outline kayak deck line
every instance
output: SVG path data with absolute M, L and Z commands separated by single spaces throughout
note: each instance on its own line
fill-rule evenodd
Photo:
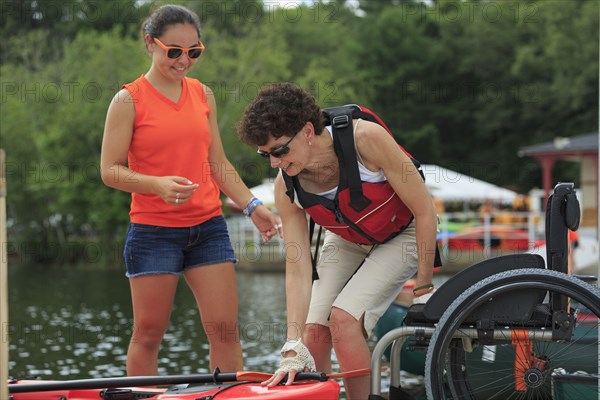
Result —
M 206 400 L 210 399 L 221 400 L 339 400 L 340 386 L 335 380 L 328 380 L 323 382 L 313 381 L 304 381 L 295 383 L 291 385 L 280 385 L 270 388 L 259 383 L 246 381 L 240 382 L 222 383 L 218 385 L 209 384 L 201 385 L 191 384 L 170 386 L 169 388 L 155 388 L 133 387 L 80 389 L 68 389 L 39 392 L 40 391 L 29 391 L 17 393 L 11 393 L 11 400 L 99 400 L 138 400 L 142 399 L 155 400 Z M 22 381 L 22 383 L 11 383 L 11 388 L 28 385 L 30 381 Z
M 270 388 L 261 384 L 273 374 L 250 371 L 243 371 L 223 373 L 217 368 L 213 373 L 189 375 L 151 376 L 139 376 L 58 381 L 13 380 L 8 382 L 9 392 L 14 400 L 39 400 L 60 398 L 66 400 L 86 400 L 90 399 L 121 400 L 155 399 L 153 400 L 198 399 L 199 394 L 211 399 L 218 395 L 218 398 L 242 400 L 258 399 L 287 400 L 335 400 L 339 399 L 340 385 L 333 380 L 370 375 L 371 369 L 367 368 L 338 373 L 327 374 L 320 372 L 303 372 L 296 374 L 294 385 L 285 385 L 285 378 L 280 385 Z M 149 388 L 145 386 L 165 386 L 169 388 Z
M 136 376 L 112 378 L 84 379 L 61 381 L 27 381 L 27 383 L 18 383 L 14 380 L 9 382 L 9 393 L 20 393 L 65 390 L 106 389 L 124 387 L 169 385 L 182 384 L 192 384 L 196 383 L 216 385 L 227 382 L 262 382 L 270 378 L 274 374 L 251 371 L 221 372 L 218 368 L 211 374 L 156 376 Z M 371 371 L 370 367 L 339 373 L 327 374 L 320 372 L 300 372 L 295 376 L 295 381 L 313 381 L 324 382 L 331 379 L 341 379 L 362 376 L 368 376 Z M 282 383 L 286 382 L 285 378 Z

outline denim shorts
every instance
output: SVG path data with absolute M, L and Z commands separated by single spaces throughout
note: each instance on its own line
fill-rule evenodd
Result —
M 176 228 L 131 223 L 126 238 L 124 248 L 124 255 L 127 271 L 126 276 L 131 277 L 149 274 L 170 274 L 181 275 L 185 270 L 196 266 L 211 265 L 229 262 L 237 262 L 231 244 L 224 216 L 216 216 L 201 224 L 192 227 Z

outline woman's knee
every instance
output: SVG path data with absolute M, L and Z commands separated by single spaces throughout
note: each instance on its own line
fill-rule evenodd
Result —
M 331 336 L 330 332 L 329 327 L 323 325 L 317 324 L 308 324 L 305 329 L 303 336 L 303 341 L 308 348 L 315 347 L 331 346 Z
M 150 320 L 140 321 L 134 322 L 134 326 L 132 334 L 132 341 L 147 346 L 158 346 L 161 342 L 168 325 L 158 321 Z
M 338 308 L 334 307 L 332 310 L 330 317 L 330 333 L 333 338 L 349 333 L 355 330 L 359 330 L 362 331 L 362 324 L 361 320 L 357 320 L 350 314 L 348 312 Z

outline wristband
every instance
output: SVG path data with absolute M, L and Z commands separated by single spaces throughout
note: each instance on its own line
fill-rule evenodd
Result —
M 417 293 L 417 292 L 425 290 L 427 292 L 431 291 L 434 287 L 434 286 L 431 282 L 430 284 L 426 284 L 415 288 L 413 289 L 413 293 L 416 297 Z
M 243 212 L 247 217 L 250 217 L 252 213 L 255 209 L 258 206 L 263 204 L 263 202 L 254 196 L 248 203 L 244 209 Z

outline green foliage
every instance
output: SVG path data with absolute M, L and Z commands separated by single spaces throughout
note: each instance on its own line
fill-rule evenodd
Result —
M 271 82 L 294 81 L 313 93 L 324 107 L 348 103 L 364 104 L 382 116 L 403 146 L 421 161 L 447 166 L 489 181 L 526 191 L 540 182 L 538 163 L 517 157 L 519 147 L 598 130 L 598 2 L 594 0 L 560 1 L 469 1 L 439 0 L 428 2 L 405 0 L 316 1 L 310 5 L 277 7 L 267 1 L 264 9 L 259 0 L 172 0 L 196 10 L 203 24 L 202 37 L 207 49 L 190 75 L 205 83 L 215 92 L 221 134 L 227 155 L 250 187 L 273 173 L 268 164 L 238 140 L 234 126 L 258 90 Z M 68 262 L 90 258 L 89 247 L 99 246 L 99 259 L 106 264 L 119 264 L 123 236 L 127 227 L 129 195 L 103 186 L 99 174 L 99 160 L 104 120 L 109 102 L 121 86 L 147 71 L 150 62 L 140 39 L 139 28 L 150 9 L 165 2 L 126 0 L 0 0 L 3 45 L 0 49 L 1 108 L 0 145 L 7 153 L 8 205 L 11 252 L 43 261 Z M 576 166 L 559 162 L 555 179 L 576 179 Z
M 376 16 L 367 15 L 361 24 L 361 42 L 363 46 L 357 49 L 358 64 L 356 73 L 357 79 L 362 81 L 369 105 L 381 116 L 395 134 L 398 141 L 422 161 L 433 162 L 438 142 L 438 128 L 431 123 L 437 119 L 431 115 L 437 112 L 444 113 L 445 109 L 439 107 L 437 95 L 437 85 L 442 79 L 434 74 L 434 70 L 437 65 L 436 56 L 436 40 L 427 33 L 430 23 L 427 19 L 419 15 L 408 15 L 405 7 L 388 7 Z
M 105 242 L 112 241 L 115 234 L 121 231 L 127 220 L 128 195 L 105 188 L 99 177 L 99 159 L 104 117 L 110 100 L 119 88 L 121 83 L 133 80 L 148 66 L 148 60 L 137 40 L 122 37 L 121 27 L 105 33 L 83 31 L 61 51 L 65 58 L 45 62 L 47 67 L 41 67 L 42 61 L 32 57 L 29 68 L 18 68 L 10 63 L 2 66 L 3 103 L 2 112 L 2 147 L 7 150 L 7 178 L 9 190 L 8 203 L 11 216 L 15 224 L 14 234 L 15 246 L 42 249 L 51 246 L 62 248 L 68 245 L 77 247 L 89 237 Z M 38 41 L 42 31 L 32 31 L 24 40 L 22 53 Z M 31 251 L 29 256 L 46 261 L 57 257 L 42 251 Z
M 132 37 L 138 35 L 140 18 L 146 14 L 150 3 L 138 6 L 136 0 L 0 0 L 0 32 L 3 38 L 14 38 L 18 40 L 33 31 L 45 32 L 30 50 L 42 53 L 45 60 L 56 59 L 64 48 L 64 43 L 72 40 L 80 33 L 84 31 L 99 32 L 111 31 L 119 26 L 122 35 Z M 21 59 L 15 58 L 11 47 L 7 46 L 0 49 L 0 59 L 4 62 L 18 63 Z

